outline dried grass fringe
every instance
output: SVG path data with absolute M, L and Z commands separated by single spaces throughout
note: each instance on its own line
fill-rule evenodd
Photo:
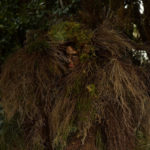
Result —
M 41 114 L 40 108 L 44 108 L 44 113 L 51 116 L 50 121 L 51 119 L 50 125 L 52 132 L 53 147 L 57 141 L 61 141 L 62 134 L 64 134 L 71 121 L 76 119 L 76 125 L 80 134 L 84 143 L 90 127 L 97 122 L 104 132 L 104 133 L 107 150 L 133 150 L 135 143 L 135 131 L 139 126 L 144 113 L 144 104 L 149 98 L 146 86 L 137 73 L 137 68 L 132 63 L 128 56 L 129 53 L 133 47 L 123 36 L 108 28 L 104 24 L 96 30 L 94 39 L 92 38 L 95 55 L 85 61 L 80 63 L 72 72 L 61 80 L 57 80 L 62 78 L 64 67 L 63 63 L 59 61 L 63 59 L 56 55 L 58 49 L 53 48 L 45 52 L 35 52 L 30 54 L 23 50 L 18 52 L 6 62 L 3 68 L 0 84 L 2 95 L 2 100 L 3 106 L 9 117 L 11 117 L 18 110 L 23 116 L 27 116 L 32 120 Z M 85 105 L 83 110 L 78 109 L 79 103 L 87 105 L 88 110 Z M 87 119 L 83 120 L 79 118 L 83 115 Z M 90 85 L 94 89 L 89 90 Z M 89 103 L 90 107 L 86 104 Z

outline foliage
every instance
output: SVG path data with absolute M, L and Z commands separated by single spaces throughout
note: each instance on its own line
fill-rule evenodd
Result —
M 84 45 L 89 43 L 93 35 L 92 31 L 85 29 L 83 25 L 77 22 L 70 21 L 67 21 L 58 23 L 57 24 L 52 26 L 49 32 L 49 35 L 53 41 L 61 43 L 67 42 L 70 41 L 68 42 L 73 42 L 75 43 L 77 48 L 79 48 Z
M 67 145 L 68 138 L 73 134 L 76 133 L 77 129 L 76 126 L 75 126 L 72 124 L 70 124 L 64 131 L 64 133 L 62 132 L 59 133 L 55 138 L 53 142 L 53 147 L 57 150 L 63 150 Z
M 3 100 L 2 105 L 6 112 L 6 116 L 9 121 L 17 112 L 20 114 L 21 127 L 25 130 L 23 130 L 26 137 L 25 145 L 29 146 L 32 150 L 36 146 L 44 147 L 43 140 L 47 145 L 48 138 L 45 142 L 43 137 L 45 133 L 49 135 L 48 131 L 43 131 L 48 127 L 49 129 L 49 122 L 46 114 L 50 114 L 51 110 L 51 106 L 54 100 L 53 95 L 55 91 L 53 88 L 56 80 L 60 79 L 60 78 L 65 70 L 65 55 L 63 58 L 63 55 L 55 45 L 51 44 L 46 35 L 38 36 L 32 40 L 31 39 L 35 33 L 31 34 L 30 40 L 27 39 L 27 44 L 23 50 L 17 51 L 14 55 L 10 57 L 5 65 L 7 69 L 3 72 L 5 77 L 2 79 L 1 77 L 1 91 L 3 94 L 7 91 L 11 91 L 14 89 L 15 91 L 8 94 Z M 13 77 L 8 84 L 4 87 L 3 83 L 5 83 L 7 77 Z M 45 40 L 46 45 L 42 43 L 40 39 Z M 38 42 L 38 51 L 35 47 Z M 14 65 L 9 68 L 9 64 Z M 29 132 L 24 132 L 27 130 Z M 43 96 L 43 92 L 45 93 Z M 11 68 L 14 70 L 9 69 Z
M 60 0 L 56 0 L 55 5 L 55 6 L 52 11 L 53 13 L 53 15 L 57 15 L 59 17 L 65 16 L 72 17 L 74 13 L 76 13 L 77 12 L 79 8 L 80 0 L 72 0 L 62 1 L 62 4 L 60 4 Z
M 145 83 L 141 78 L 135 66 L 132 62 L 132 57 L 128 58 L 128 56 L 132 51 L 133 47 L 124 36 L 107 27 L 107 24 L 101 25 L 93 34 L 87 34 L 89 31 L 83 28 L 83 30 L 81 24 L 74 22 L 62 22 L 62 24 L 54 25 L 47 34 L 43 32 L 35 30 L 28 32 L 26 42 L 24 49 L 18 51 L 9 58 L 3 67 L 1 76 L 0 85 L 2 96 L 2 101 L 1 103 L 7 115 L 10 120 L 18 111 L 20 115 L 22 122 L 21 126 L 29 141 L 28 146 L 34 148 L 34 145 L 38 145 L 42 148 L 43 147 L 62 149 L 66 147 L 70 137 L 73 134 L 78 137 L 83 145 L 86 141 L 90 129 L 96 124 L 104 131 L 102 137 L 105 137 L 106 149 L 110 149 L 114 150 L 118 149 L 122 150 L 134 148 L 136 139 L 135 130 L 139 125 L 139 123 L 144 112 L 144 104 L 149 98 L 149 97 Z M 80 58 L 79 63 L 72 71 L 66 71 L 67 58 L 64 54 L 66 50 L 65 42 L 71 42 L 74 47 L 79 47 L 78 57 Z M 62 39 L 56 34 L 61 31 Z M 60 26 L 64 28 L 60 30 L 55 28 Z M 89 46 L 91 49 L 89 52 Z M 27 129 L 28 133 L 25 132 Z
M 62 99 L 65 106 L 63 106 L 68 113 L 73 115 L 61 116 L 64 118 L 61 120 L 67 120 L 66 124 L 63 123 L 59 126 L 68 126 L 70 121 L 67 121 L 75 117 L 76 121 L 77 131 L 77 135 L 80 137 L 83 144 L 85 140 L 88 135 L 88 131 L 95 122 L 95 120 L 98 120 L 99 125 L 104 132 L 105 142 L 107 149 L 119 149 L 123 150 L 127 148 L 132 150 L 135 146 L 135 141 L 136 139 L 135 130 L 139 125 L 140 119 L 143 115 L 144 111 L 144 103 L 148 100 L 148 96 L 147 89 L 144 83 L 140 78 L 136 70 L 131 57 L 131 60 L 126 59 L 126 55 L 132 50 L 132 46 L 123 36 L 118 34 L 112 30 L 108 30 L 104 25 L 99 28 L 95 34 L 94 44 L 95 44 L 95 56 L 91 59 L 83 62 L 72 71 L 65 79 L 66 91 L 63 92 L 65 96 L 58 101 L 56 102 L 62 104 Z M 59 114 L 64 114 L 64 110 L 61 109 L 62 105 L 59 104 L 59 108 L 56 109 L 59 110 Z M 73 106 L 77 106 L 69 109 L 68 106 Z M 69 101 L 65 99 L 71 99 Z M 68 92 L 68 87 L 69 89 L 69 95 Z
M 105 148 L 104 141 L 103 141 L 101 132 L 98 130 L 97 129 L 96 138 L 96 145 L 98 148 L 98 150 L 104 150 Z
M 23 134 L 24 134 L 21 128 L 20 129 L 19 121 L 18 117 L 19 118 L 18 114 L 15 114 L 11 120 L 10 121 L 6 120 L 4 120 L 3 125 L 1 129 L 2 129 L 0 133 L 0 149 L 3 150 L 15 150 L 17 148 L 24 150 L 24 139 Z
M 143 150 L 146 148 L 146 138 L 144 134 L 141 130 L 138 130 L 136 134 L 137 138 L 137 144 L 136 149 L 138 150 L 142 149 L 140 150 L 144 149 Z
M 26 31 L 30 29 L 40 28 L 45 29 L 48 24 L 47 20 L 46 19 L 46 14 L 47 14 L 49 10 L 46 10 L 46 5 L 43 0 L 35 0 L 37 1 L 32 0 L 27 2 L 21 2 L 17 0 L 14 1 L 10 0 L 2 0 L 0 3 L 0 33 L 1 31 L 0 39 L 1 55 L 2 55 L 0 59 L 2 60 L 13 51 L 23 46 L 23 45 L 25 38 Z

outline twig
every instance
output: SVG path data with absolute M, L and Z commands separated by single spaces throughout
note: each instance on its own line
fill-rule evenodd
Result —
M 63 1 L 61 0 L 59 0 L 61 8 L 64 8 Z

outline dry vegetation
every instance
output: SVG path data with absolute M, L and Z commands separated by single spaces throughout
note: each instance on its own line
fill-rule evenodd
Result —
M 43 141 L 43 136 L 45 139 L 45 134 L 49 134 L 47 130 L 49 129 L 49 123 L 48 118 L 49 120 L 52 105 L 55 99 L 55 87 L 56 81 L 59 81 L 65 71 L 65 58 L 62 53 L 57 47 L 58 46 L 53 45 L 47 37 L 40 36 L 35 39 L 28 42 L 27 38 L 27 45 L 24 49 L 17 52 L 12 56 L 7 61 L 3 68 L 3 72 L 1 76 L 1 84 L 3 96 L 2 106 L 3 106 L 9 120 L 13 116 L 18 112 L 20 113 L 20 121 L 22 122 L 24 130 L 26 131 L 25 134 L 27 142 L 35 141 L 39 142 Z M 34 34 L 33 32 L 31 36 L 33 38 Z M 46 128 L 41 130 L 41 127 Z M 40 131 L 43 135 L 39 134 Z M 35 139 L 39 137 L 41 139 Z
M 117 33 L 112 29 L 105 27 L 108 25 L 104 24 L 98 28 L 88 44 L 86 42 L 87 47 L 80 46 L 79 53 L 80 63 L 71 71 L 69 73 L 65 71 L 66 59 L 63 52 L 65 51 L 65 46 L 55 45 L 51 43 L 48 38 L 39 36 L 31 42 L 27 41 L 25 48 L 19 51 L 9 58 L 3 67 L 0 84 L 2 95 L 2 104 L 9 119 L 18 111 L 20 114 L 21 125 L 24 131 L 25 140 L 28 149 L 33 150 L 34 145 L 40 145 L 38 150 L 47 149 L 44 147 L 49 147 L 49 150 L 54 149 L 58 150 L 63 149 L 71 150 L 72 137 L 74 137 L 77 144 L 81 145 L 83 150 L 87 147 L 94 150 L 100 145 L 105 144 L 100 148 L 105 148 L 108 150 L 132 150 L 135 148 L 136 138 L 136 131 L 139 127 L 145 112 L 144 103 L 149 100 L 147 88 L 143 81 L 142 81 L 138 70 L 139 68 L 134 65 L 130 59 L 131 50 L 133 47 L 125 37 Z M 79 147 L 75 148 L 73 145 L 74 150 L 78 149 Z

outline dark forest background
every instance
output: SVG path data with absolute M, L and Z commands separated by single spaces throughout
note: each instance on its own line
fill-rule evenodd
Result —
M 150 22 L 149 24 L 150 18 L 150 2 L 147 0 L 140 1 L 142 0 L 104 0 L 106 1 L 98 0 L 89 0 L 85 1 L 75 0 L 67 0 L 63 1 L 55 0 L 48 1 L 40 0 L 0 0 L 0 43 L 1 57 L 1 61 L 3 61 L 7 55 L 18 48 L 22 47 L 24 43 L 26 33 L 30 30 L 34 29 L 49 30 L 51 25 L 60 21 L 67 19 L 76 20 L 83 23 L 92 28 L 96 28 L 100 24 L 106 19 L 111 21 L 113 26 L 118 30 L 126 34 L 129 38 L 134 40 L 140 43 L 144 42 L 145 44 L 149 43 L 150 37 Z M 135 29 L 138 34 L 135 38 L 133 35 Z M 140 5 L 143 5 L 143 10 L 141 10 Z

